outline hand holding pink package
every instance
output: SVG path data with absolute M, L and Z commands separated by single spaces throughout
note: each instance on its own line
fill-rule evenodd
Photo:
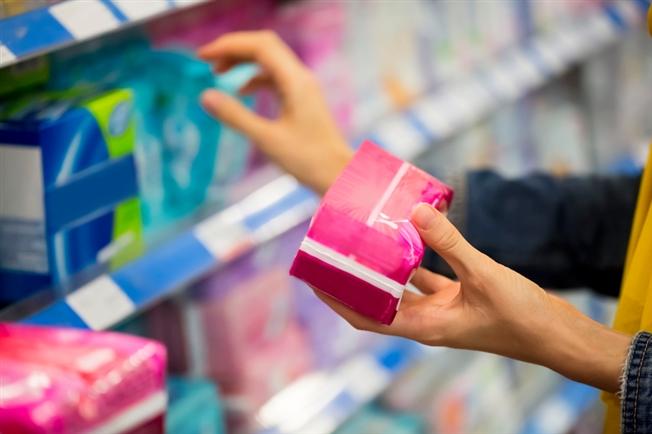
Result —
M 446 211 L 454 194 L 449 187 L 416 167 L 393 156 L 368 141 L 363 143 L 350 163 L 324 196 L 291 267 L 290 273 L 356 311 L 383 324 L 392 324 L 405 286 L 421 262 L 424 252 L 424 246 L 418 233 L 409 220 L 412 209 L 419 203 L 431 204 L 441 211 Z

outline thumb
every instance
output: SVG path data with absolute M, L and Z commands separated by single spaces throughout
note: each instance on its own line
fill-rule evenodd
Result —
M 223 121 L 228 126 L 237 130 L 255 141 L 261 140 L 266 134 L 271 126 L 270 122 L 250 110 L 234 97 L 215 90 L 211 89 L 203 92 L 201 99 L 201 103 L 205 110 L 219 120 Z
M 432 206 L 425 204 L 419 204 L 412 212 L 411 220 L 424 242 L 429 246 L 448 263 L 459 278 L 466 274 L 475 267 L 479 266 L 479 261 L 482 255 L 466 241 L 452 223 L 441 213 Z

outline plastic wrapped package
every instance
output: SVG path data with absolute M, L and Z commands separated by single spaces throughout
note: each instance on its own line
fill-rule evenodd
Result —
M 350 163 L 327 192 L 311 222 L 310 226 L 291 267 L 290 273 L 363 315 L 385 324 L 390 324 L 394 318 L 405 286 L 423 259 L 424 246 L 416 230 L 409 221 L 411 210 L 419 203 L 429 203 L 442 211 L 446 211 L 454 194 L 449 187 L 414 166 L 387 153 L 367 140 L 360 148 Z
M 100 333 L 71 329 L 49 328 L 12 324 L 0 324 L 0 383 L 3 387 L 0 403 L 0 433 L 79 433 L 94 432 L 117 433 L 162 433 L 166 401 L 165 384 L 165 372 L 166 352 L 162 345 L 152 341 L 116 333 Z
M 252 252 L 230 263 L 199 283 L 194 290 L 192 295 L 202 325 L 204 357 L 203 365 L 207 375 L 218 383 L 224 395 L 228 414 L 229 428 L 234 429 L 245 423 L 255 410 L 277 392 L 312 368 L 312 358 L 309 340 L 296 315 L 294 291 L 292 280 L 287 273 L 289 263 L 301 239 L 301 233 L 290 232 L 269 242 Z
M 166 416 L 166 426 L 167 432 L 175 434 L 225 434 L 225 429 L 221 402 L 215 386 L 212 382 L 201 378 L 193 378 L 173 377 L 168 380 L 169 405 Z

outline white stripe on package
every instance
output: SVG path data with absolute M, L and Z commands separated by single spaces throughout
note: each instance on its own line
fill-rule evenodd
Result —
M 379 215 L 389 200 L 391 196 L 398 186 L 400 182 L 407 172 L 411 164 L 404 162 L 396 173 L 388 186 L 379 200 L 376 205 L 371 212 L 366 222 L 366 226 L 372 226 L 376 221 Z
M 338 252 L 320 243 L 309 238 L 305 238 L 301 245 L 300 250 L 328 264 L 338 268 L 388 293 L 396 298 L 400 298 L 404 289 L 403 285 L 365 266 L 358 263 L 353 259 L 345 256 Z

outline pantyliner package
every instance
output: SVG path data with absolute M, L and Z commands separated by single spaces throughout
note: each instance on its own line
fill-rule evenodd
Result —
M 290 273 L 356 311 L 383 324 L 389 324 L 393 321 L 404 289 L 423 258 L 424 245 L 418 233 L 409 220 L 413 208 L 420 203 L 430 204 L 443 212 L 447 211 L 453 195 L 452 189 L 420 169 L 389 154 L 371 142 L 363 143 L 352 160 L 326 194 L 311 222 L 310 226 L 291 267 Z

